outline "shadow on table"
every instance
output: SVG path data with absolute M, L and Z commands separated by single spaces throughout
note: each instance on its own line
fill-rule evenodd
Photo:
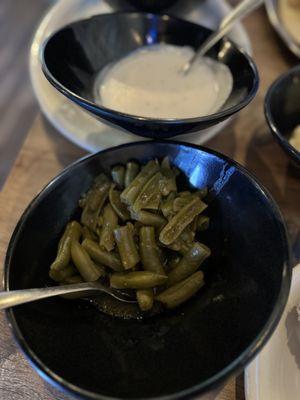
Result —
M 299 171 L 290 161 L 286 155 L 275 141 L 268 131 L 266 129 L 262 130 L 258 130 L 253 136 L 249 144 L 247 154 L 245 166 L 252 172 L 267 189 L 277 203 L 285 219 L 294 252 L 295 262 L 300 259 L 300 250 L 299 246 L 300 230 L 300 198 L 299 181 L 300 175 Z
M 47 136 L 51 138 L 51 142 L 53 143 L 55 155 L 62 166 L 65 167 L 72 163 L 78 159 L 88 154 L 87 152 L 79 148 L 79 147 L 72 143 L 59 133 L 48 121 L 43 115 L 42 118 L 42 123 Z

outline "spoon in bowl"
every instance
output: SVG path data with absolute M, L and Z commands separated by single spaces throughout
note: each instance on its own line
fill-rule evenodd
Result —
M 2 310 L 14 306 L 34 301 L 56 296 L 71 294 L 76 294 L 80 297 L 99 295 L 100 292 L 108 294 L 121 302 L 130 303 L 136 303 L 136 300 L 126 293 L 105 286 L 98 282 L 90 282 L 88 283 L 83 283 L 41 288 L 27 289 L 8 291 L 4 291 L 0 292 L 0 310 Z
M 249 14 L 257 8 L 264 3 L 264 0 L 243 0 L 226 15 L 221 21 L 217 30 L 212 33 L 201 45 L 197 50 L 191 59 L 184 65 L 183 69 L 183 73 L 187 74 L 190 70 L 195 61 L 200 57 L 203 56 L 230 30 L 235 23 Z

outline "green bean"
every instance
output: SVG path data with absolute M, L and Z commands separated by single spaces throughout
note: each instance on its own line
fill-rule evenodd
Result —
M 131 229 L 127 225 L 118 228 L 114 230 L 114 235 L 115 239 L 119 252 L 121 258 L 122 264 L 125 270 L 133 268 L 139 261 L 140 259 L 136 245 L 133 237 L 133 233 Z
M 197 230 L 202 231 L 208 229 L 210 220 L 208 216 L 200 215 L 199 214 L 197 221 Z
M 115 242 L 113 230 L 117 227 L 118 223 L 118 217 L 116 213 L 114 211 L 110 204 L 107 204 L 104 209 L 103 214 L 103 224 L 100 236 L 100 240 L 99 242 L 100 246 L 104 247 L 108 252 L 112 251 L 115 246 Z
M 111 171 L 112 179 L 118 186 L 118 187 L 122 189 L 124 187 L 125 173 L 125 167 L 120 165 L 116 165 L 118 166 L 113 167 Z
M 67 225 L 66 229 L 60 242 L 58 248 L 59 246 L 58 252 L 56 258 L 49 268 L 52 270 L 57 270 L 55 271 L 61 270 L 68 266 L 70 262 L 71 254 L 71 244 L 72 240 L 79 240 L 81 233 L 81 227 L 79 223 L 74 221 Z
M 157 172 L 159 171 L 159 165 L 157 161 L 151 160 L 143 167 L 139 173 L 125 190 L 121 194 L 121 201 L 131 206 L 135 201 L 138 195 L 147 181 Z
M 90 282 L 98 280 L 101 275 L 100 271 L 95 268 L 94 264 L 91 259 L 85 248 L 81 246 L 78 242 L 73 240 L 71 246 L 71 253 L 72 259 L 78 271 L 82 277 L 85 281 Z
M 175 241 L 180 235 L 183 230 L 192 222 L 196 215 L 200 214 L 207 206 L 206 204 L 202 202 L 199 198 L 194 198 L 175 215 L 162 230 L 160 233 L 159 239 L 163 244 L 167 245 Z
M 115 185 L 111 185 L 109 192 L 109 200 L 112 207 L 118 216 L 124 221 L 126 221 L 130 219 L 130 215 L 125 204 L 121 202 L 120 196 L 120 192 L 116 190 L 115 189 Z
M 170 260 L 167 265 L 167 267 L 169 270 L 170 271 L 174 270 L 177 266 L 181 259 L 181 256 L 177 255 L 175 256 L 171 259 Z
M 93 263 L 95 268 L 97 269 L 100 274 L 100 277 L 104 277 L 106 274 L 106 270 L 104 266 L 96 263 L 92 260 Z
M 84 282 L 81 276 L 79 275 L 73 275 L 73 276 L 65 278 L 63 282 L 63 284 L 73 284 L 82 283 Z
M 189 203 L 190 203 L 193 198 L 195 198 L 195 196 L 191 194 L 189 195 L 191 196 L 178 197 L 174 199 L 173 204 L 173 209 L 175 212 L 179 212 L 178 211 Z
M 86 250 L 92 259 L 93 260 L 98 263 L 102 264 L 108 267 L 109 267 L 115 271 L 122 271 L 124 270 L 122 266 L 121 261 L 119 257 L 116 253 L 111 252 L 107 252 L 101 249 L 100 248 L 98 244 L 88 239 L 85 239 L 82 243 L 82 245 Z
M 116 273 L 112 274 L 110 279 L 110 283 L 111 287 L 118 289 L 146 289 L 155 287 L 164 284 L 168 278 L 164 275 L 159 275 L 149 271 L 136 271 L 138 272 Z
M 81 217 L 81 223 L 89 228 L 95 233 L 99 220 L 98 222 L 99 215 L 106 200 L 108 196 L 110 185 L 110 181 L 103 181 L 100 187 L 97 182 L 88 193 L 86 203 L 82 212 Z
M 176 194 L 175 192 L 171 192 L 168 196 L 166 200 L 164 200 L 161 204 L 161 210 L 164 216 L 165 217 L 169 219 L 175 215 L 175 213 L 173 209 L 173 203 L 176 196 Z
M 139 164 L 138 164 L 135 162 L 129 161 L 131 162 L 127 162 L 126 167 L 125 178 L 124 180 L 125 188 L 127 188 L 138 174 L 140 168 Z
M 162 302 L 165 306 L 165 307 L 170 309 L 175 307 L 183 303 L 193 296 L 204 284 L 203 273 L 200 271 L 195 272 L 195 273 L 184 280 L 169 288 L 159 294 L 155 298 L 156 300 Z
M 161 162 L 161 168 L 164 170 L 169 170 L 171 169 L 170 162 L 168 156 L 165 156 Z
M 131 215 L 132 219 L 136 220 L 145 225 L 152 226 L 159 228 L 160 228 L 165 225 L 166 225 L 167 221 L 161 215 L 152 213 L 147 211 L 140 211 L 136 213 L 132 212 Z
M 169 273 L 168 278 L 168 285 L 171 286 L 178 282 L 183 280 L 194 273 L 200 266 L 206 258 L 210 256 L 210 249 L 206 246 L 202 244 L 196 242 L 190 249 L 182 258 L 175 268 Z
M 200 199 L 204 199 L 207 196 L 208 192 L 208 188 L 206 187 L 204 187 L 198 190 L 197 191 L 196 193 Z
M 160 182 L 160 190 L 163 196 L 167 196 L 172 192 L 176 192 L 177 190 L 176 180 L 176 176 L 174 172 L 172 170 L 170 166 L 169 160 L 166 156 L 162 161 L 161 166 L 161 170 L 163 175 L 163 179 Z
M 154 299 L 153 290 L 151 289 L 140 289 L 142 290 L 137 290 L 136 294 L 139 307 L 142 311 L 147 311 L 151 309 L 153 305 Z
M 59 270 L 52 269 L 49 273 L 50 278 L 57 282 L 61 282 L 66 280 L 68 278 L 76 274 L 77 271 L 76 270 L 72 265 L 69 265 L 63 269 Z
M 158 172 L 152 176 L 146 183 L 138 195 L 132 207 L 132 212 L 137 212 L 143 209 L 151 209 L 158 210 L 161 198 L 160 185 L 160 181 L 162 180 L 162 176 L 161 172 Z
M 83 240 L 85 239 L 89 239 L 94 241 L 97 242 L 98 240 L 97 235 L 88 228 L 89 227 L 84 226 L 82 229 L 82 234 Z
M 180 197 L 184 197 L 182 198 L 186 197 L 190 197 L 191 196 L 191 192 L 187 191 L 181 191 L 183 192 L 179 192 L 178 195 Z
M 156 273 L 160 275 L 165 275 L 164 269 L 162 264 L 155 240 L 155 232 L 154 227 L 149 226 L 145 226 L 140 229 L 140 251 L 142 263 L 145 270 L 150 271 Z

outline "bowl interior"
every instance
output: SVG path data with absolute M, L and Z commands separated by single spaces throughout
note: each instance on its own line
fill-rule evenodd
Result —
M 45 75 L 55 87 L 82 107 L 92 113 L 111 122 L 116 123 L 133 132 L 141 135 L 141 130 L 134 125 L 147 121 L 160 122 L 169 120 L 149 119 L 137 121 L 136 117 L 107 109 L 94 102 L 94 85 L 96 77 L 103 68 L 142 46 L 163 42 L 183 46 L 190 46 L 196 49 L 204 40 L 211 31 L 201 26 L 165 15 L 159 15 L 140 13 L 116 13 L 96 16 L 89 19 L 73 23 L 54 34 L 45 44 L 42 56 L 42 64 Z M 236 111 L 247 103 L 255 94 L 258 83 L 258 76 L 252 61 L 231 42 L 225 41 L 213 48 L 209 54 L 213 58 L 225 63 L 230 69 L 233 76 L 233 89 L 228 99 L 219 113 L 213 114 L 211 118 L 198 118 L 202 123 L 201 129 L 219 121 Z M 198 120 L 194 119 L 174 120 L 182 124 Z M 181 127 L 178 131 L 187 130 L 187 126 Z M 163 128 L 160 135 L 164 135 Z M 172 129 L 176 129 L 173 123 Z M 191 125 L 188 130 L 192 129 Z
M 186 174 L 191 185 L 198 187 L 208 186 L 210 190 L 209 200 L 210 230 L 200 239 L 212 248 L 212 258 L 205 264 L 206 286 L 194 298 L 174 311 L 141 321 L 113 318 L 101 313 L 84 302 L 55 298 L 16 307 L 8 312 L 18 341 L 36 366 L 47 376 L 78 393 L 89 395 L 87 391 L 101 395 L 122 398 L 146 398 L 173 394 L 177 399 L 185 394 L 205 390 L 244 366 L 271 333 L 280 315 L 288 294 L 290 276 L 288 253 L 284 228 L 276 207 L 257 184 L 238 166 L 207 150 L 177 143 L 141 142 L 112 149 L 91 156 L 68 168 L 34 200 L 19 222 L 10 244 L 6 261 L 6 289 L 41 287 L 51 283 L 48 278 L 49 265 L 54 257 L 58 239 L 66 222 L 76 214 L 78 200 L 101 170 L 108 172 L 112 165 L 134 159 L 143 162 L 155 157 L 169 156 L 172 162 Z

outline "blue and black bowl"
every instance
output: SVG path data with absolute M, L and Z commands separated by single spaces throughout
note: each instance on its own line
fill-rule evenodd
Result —
M 297 66 L 279 77 L 271 86 L 266 94 L 264 106 L 265 108 L 265 116 L 271 131 L 276 140 L 291 160 L 293 160 L 295 165 L 300 166 L 300 152 L 289 143 L 289 140 L 294 129 L 298 125 L 300 125 L 300 66 Z
M 130 399 L 175 400 L 201 396 L 212 390 L 217 390 L 231 377 L 241 372 L 269 339 L 279 320 L 288 297 L 291 275 L 289 248 L 285 226 L 278 208 L 268 193 L 248 171 L 230 159 L 211 150 L 177 142 L 152 141 L 134 143 L 113 148 L 87 157 L 70 166 L 48 184 L 31 203 L 22 216 L 11 238 L 5 263 L 5 290 L 40 287 L 50 284 L 48 276 L 49 266 L 55 255 L 58 240 L 66 223 L 78 212 L 78 200 L 91 184 L 100 171 L 108 172 L 113 165 L 135 159 L 142 163 L 154 158 L 168 157 L 185 175 L 193 187 L 209 186 L 208 208 L 211 221 L 210 228 L 201 238 L 212 250 L 212 255 L 205 266 L 206 286 L 192 298 L 174 311 L 139 320 L 125 320 L 104 314 L 82 301 L 53 298 L 8 309 L 7 315 L 17 341 L 36 370 L 49 382 L 82 398 L 103 400 Z
M 166 15 L 159 15 L 134 12 L 132 13 L 119 13 L 99 15 L 68 25 L 51 36 L 44 44 L 42 54 L 42 66 L 44 74 L 53 86 L 72 101 L 99 119 L 122 128 L 139 136 L 163 139 L 177 135 L 205 129 L 226 119 L 243 108 L 252 100 L 256 93 L 259 81 L 257 70 L 253 61 L 245 52 L 229 40 L 225 40 L 218 44 L 209 52 L 209 56 L 227 65 L 233 75 L 233 89 L 227 101 L 219 111 L 211 115 L 186 119 L 160 119 L 148 118 L 126 114 L 101 106 L 95 102 L 94 93 L 94 85 L 96 77 L 103 68 L 142 46 L 158 43 L 167 43 L 182 46 L 189 46 L 196 49 L 209 35 L 212 31 L 199 25 Z

